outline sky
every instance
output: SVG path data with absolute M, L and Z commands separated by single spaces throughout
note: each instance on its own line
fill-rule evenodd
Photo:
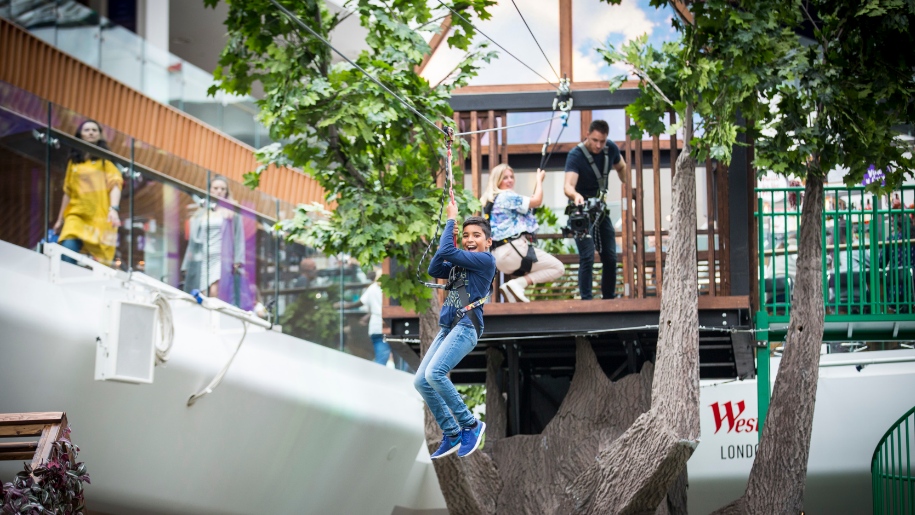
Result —
M 543 83 L 547 79 L 555 83 L 557 77 L 550 65 L 559 72 L 559 0 L 515 0 L 550 62 L 544 58 L 510 0 L 499 0 L 498 4 L 490 9 L 492 19 L 485 21 L 470 19 L 478 28 L 543 76 L 542 78 L 493 45 L 489 48 L 499 51 L 499 56 L 481 70 L 480 75 L 470 84 L 477 85 Z M 622 68 L 608 66 L 594 49 L 601 44 L 609 42 L 618 45 L 647 33 L 651 43 L 658 46 L 676 36 L 670 22 L 674 13 L 669 9 L 659 10 L 650 6 L 648 0 L 622 0 L 621 5 L 609 5 L 599 0 L 573 0 L 573 82 L 607 80 L 626 71 Z M 462 56 L 462 52 L 453 50 L 443 44 L 427 66 L 423 75 L 434 84 L 447 75 Z M 486 41 L 485 37 L 478 35 L 476 41 Z

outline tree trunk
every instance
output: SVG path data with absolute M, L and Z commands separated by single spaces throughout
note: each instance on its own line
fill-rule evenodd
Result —
M 498 349 L 491 347 L 486 350 L 487 359 L 486 390 L 486 442 L 493 444 L 498 440 L 506 437 L 507 431 L 507 403 L 499 384 L 499 377 L 501 373 L 501 364 L 503 360 L 503 355 Z
M 802 511 L 818 377 L 818 368 L 825 316 L 822 275 L 822 234 L 823 178 L 810 174 L 807 178 L 803 203 L 797 265 L 796 285 L 792 295 L 790 320 L 783 353 L 757 455 L 752 468 L 745 496 L 716 513 L 796 514 Z
M 695 161 L 687 144 L 677 160 L 677 169 L 673 181 L 673 206 L 669 254 L 665 270 L 659 327 L 658 353 L 655 364 L 651 409 L 639 417 L 626 433 L 600 454 L 592 465 L 574 481 L 569 490 L 575 501 L 575 508 L 584 513 L 655 513 L 670 489 L 680 477 L 699 439 L 699 400 L 698 305 L 696 248 L 696 228 Z M 691 127 L 687 127 L 687 143 L 691 137 Z
M 576 368 L 570 388 L 557 413 L 540 435 L 518 435 L 498 441 L 492 446 L 492 455 L 504 483 L 494 513 L 501 514 L 567 514 L 573 511 L 573 501 L 566 493 L 567 486 L 594 461 L 596 455 L 622 434 L 633 421 L 650 406 L 650 386 L 654 367 L 649 363 L 643 366 L 641 374 L 630 375 L 617 382 L 611 382 L 601 368 L 587 338 L 579 337 L 576 342 Z

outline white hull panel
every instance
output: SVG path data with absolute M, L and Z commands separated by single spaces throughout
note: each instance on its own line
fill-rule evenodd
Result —
M 410 375 L 272 331 L 253 328 L 221 385 L 190 408 L 186 404 L 188 397 L 206 385 L 228 360 L 240 337 L 240 321 L 215 314 L 226 334 L 218 335 L 210 329 L 211 313 L 195 305 L 173 303 L 176 332 L 172 356 L 166 367 L 156 367 L 153 385 L 94 381 L 97 325 L 103 306 L 102 284 L 60 285 L 46 281 L 47 257 L 0 242 L 0 412 L 66 411 L 93 483 L 86 491 L 89 509 L 105 513 L 233 513 L 390 514 L 398 502 L 423 441 L 422 403 Z M 11 479 L 22 463 L 0 462 L 0 478 Z

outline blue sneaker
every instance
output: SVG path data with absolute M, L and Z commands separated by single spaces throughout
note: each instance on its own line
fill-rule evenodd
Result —
M 465 457 L 473 453 L 480 445 L 486 426 L 485 422 L 478 421 L 476 428 L 463 428 L 461 432 L 461 444 L 458 453 L 458 457 L 461 458 Z
M 456 435 L 451 437 L 444 435 L 439 449 L 431 455 L 431 459 L 438 459 L 456 452 L 461 447 L 462 439 L 462 435 Z

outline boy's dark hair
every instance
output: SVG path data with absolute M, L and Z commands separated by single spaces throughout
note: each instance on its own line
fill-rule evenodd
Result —
M 608 135 L 609 133 L 609 126 L 607 122 L 603 120 L 595 120 L 591 122 L 588 131 L 588 133 L 595 131 L 595 130 L 603 134 Z
M 470 216 L 464 220 L 462 225 L 462 229 L 466 228 L 469 225 L 476 225 L 481 227 L 487 239 L 491 238 L 491 227 L 489 221 L 482 217 L 478 216 Z

